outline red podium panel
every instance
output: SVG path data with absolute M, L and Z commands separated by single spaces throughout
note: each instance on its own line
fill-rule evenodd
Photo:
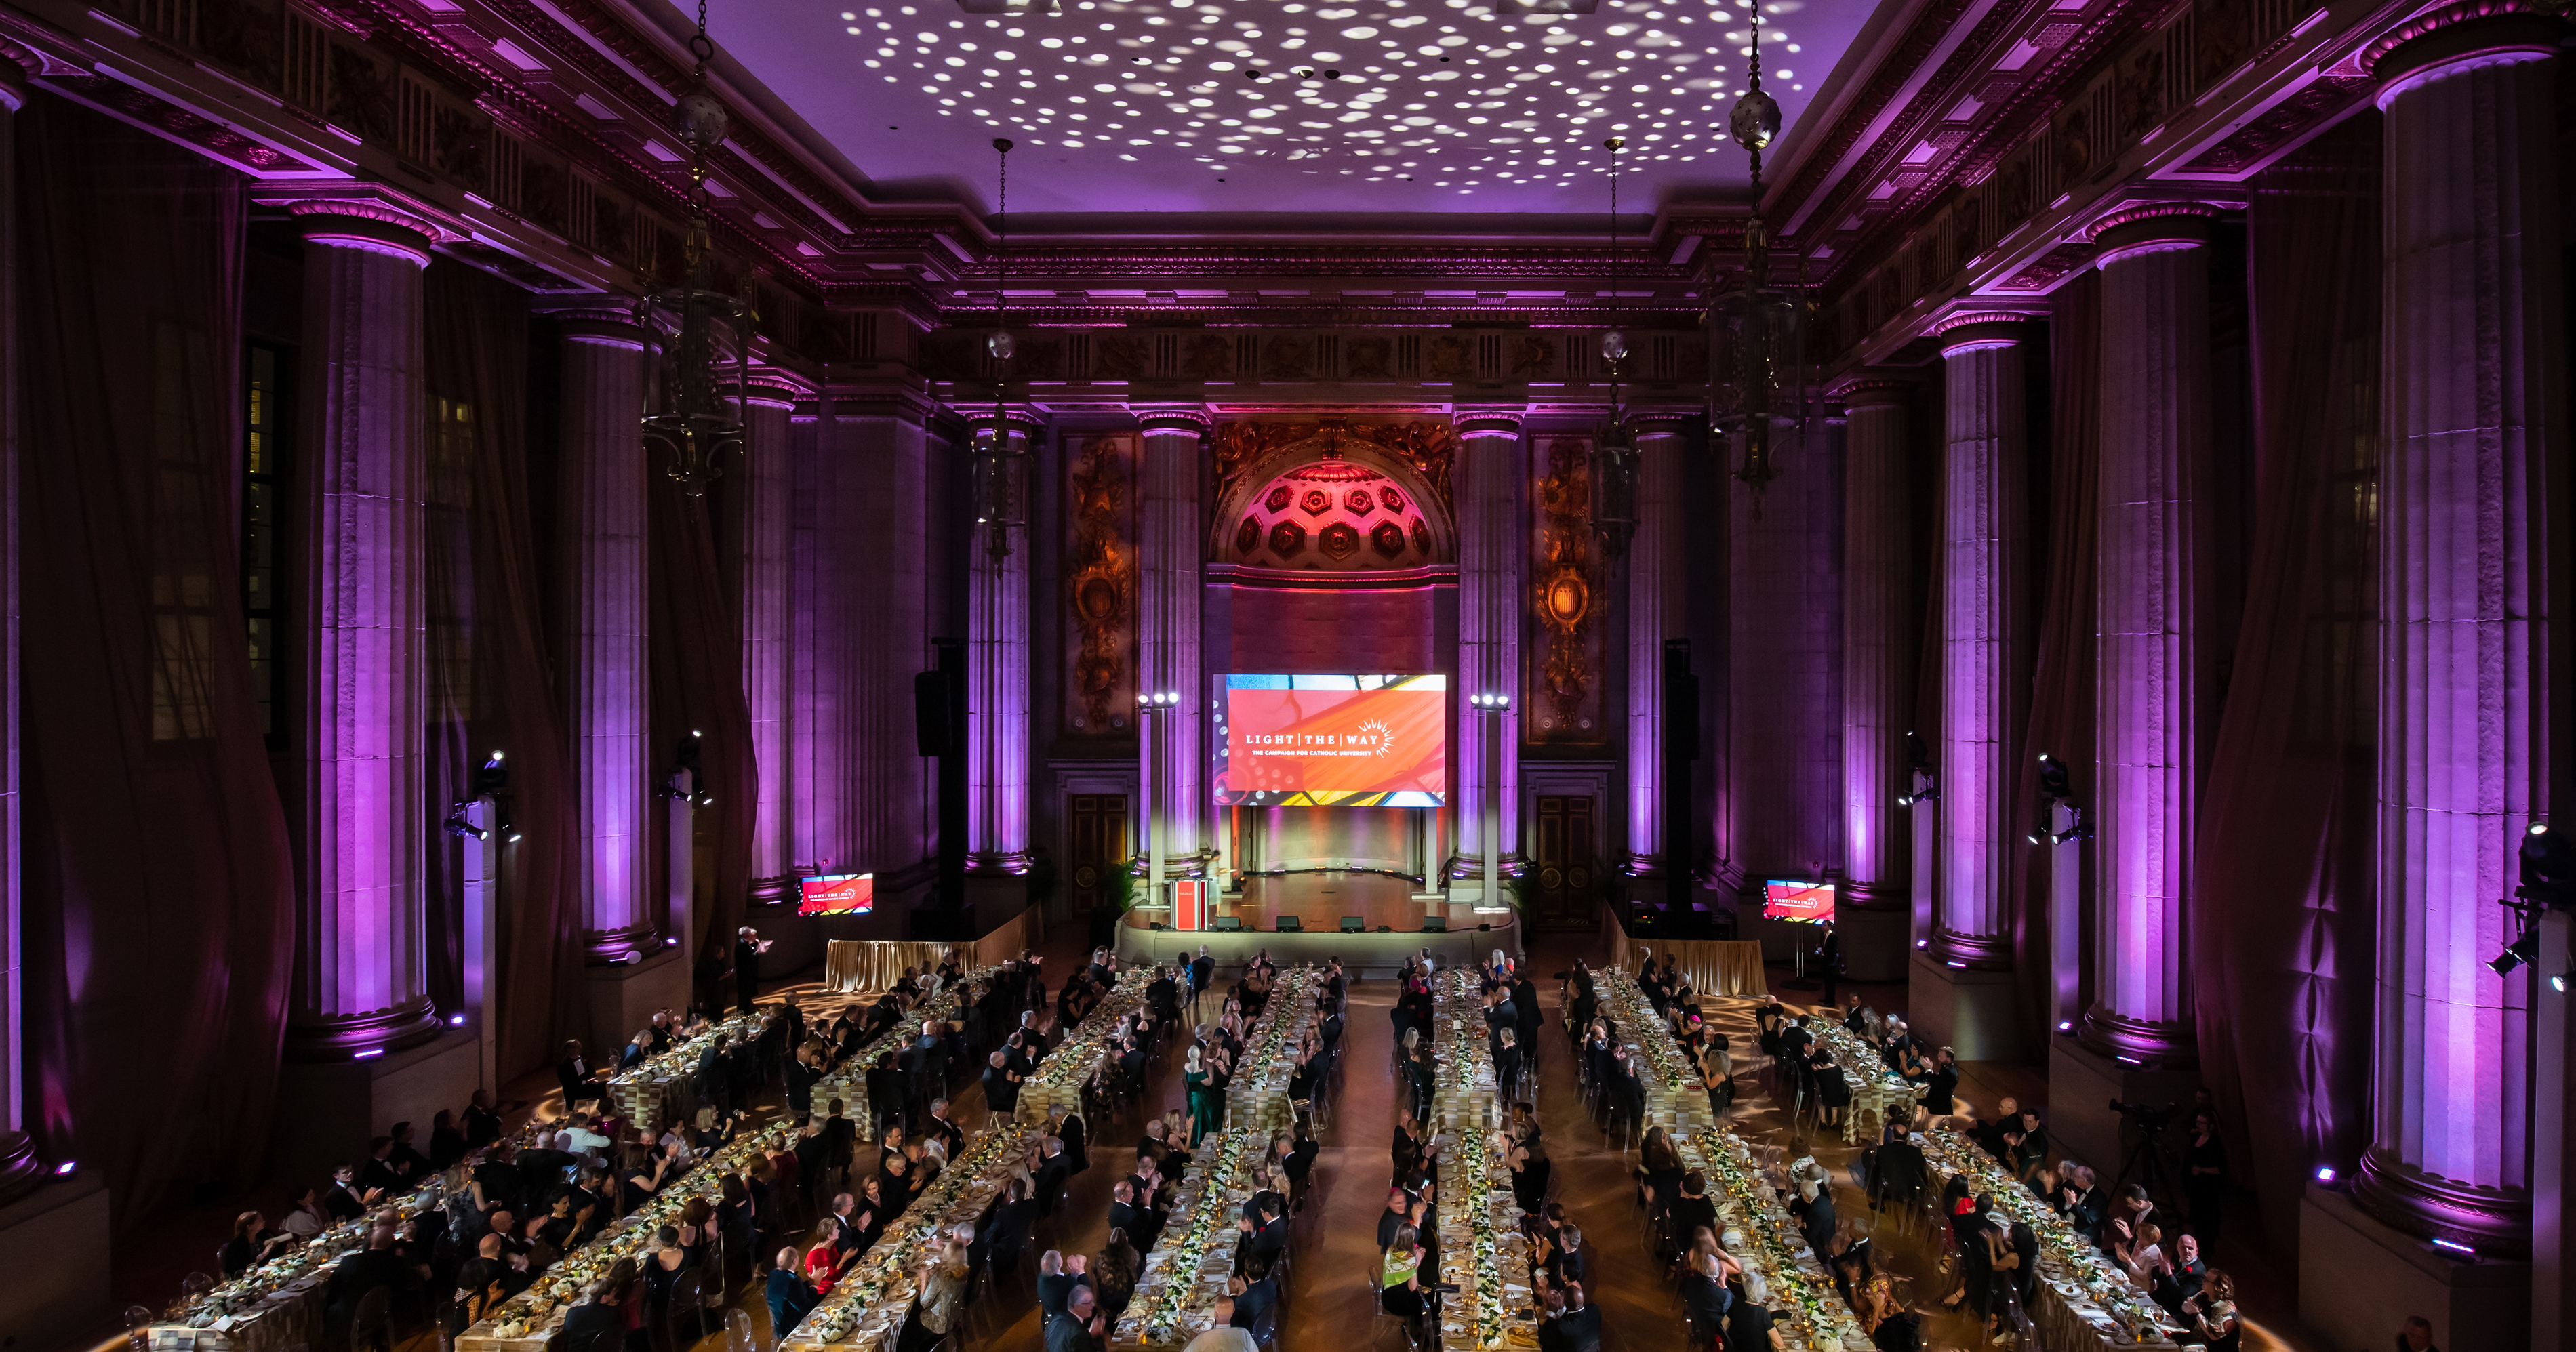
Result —
M 1198 931 L 1206 928 L 1206 881 L 1197 879 L 1182 879 L 1172 883 L 1174 910 L 1174 929 L 1182 931 Z

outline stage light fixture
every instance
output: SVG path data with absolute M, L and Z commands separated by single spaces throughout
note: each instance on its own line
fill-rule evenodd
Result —
M 2499 976 L 2507 975 L 2524 964 L 2537 959 L 2541 937 L 2537 928 L 2527 930 L 2501 953 L 2486 964 Z
M 453 804 L 442 826 L 449 834 L 461 837 L 469 837 L 479 840 L 488 839 L 488 830 L 474 825 L 467 815 L 471 803 L 460 801 Z
M 2321 1165 L 2315 1170 L 2314 1177 L 2320 1183 L 2330 1185 L 2337 1181 L 2338 1172 L 2333 1166 Z
M 2074 1025 L 2072 1021 L 2062 1020 L 2056 1024 L 2056 1030 L 2060 1033 L 2068 1033 L 2073 1031 Z
M 468 1021 L 466 1015 L 460 1012 L 450 1016 L 448 1021 L 451 1027 L 464 1027 Z
M 76 1161 L 67 1159 L 54 1167 L 53 1173 L 56 1178 L 70 1177 L 76 1170 L 77 1166 Z
M 2576 983 L 2576 968 L 2550 977 L 2549 982 L 2553 992 L 2562 994 L 2566 993 L 2571 983 Z
M 2476 1251 L 2470 1245 L 2454 1240 L 2443 1237 L 2435 1237 L 2429 1241 L 2433 1246 L 2460 1253 L 2474 1256 Z

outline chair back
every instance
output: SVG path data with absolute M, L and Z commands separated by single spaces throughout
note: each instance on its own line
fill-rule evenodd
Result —
M 389 1288 L 379 1286 L 360 1299 L 353 1313 L 350 1328 L 350 1346 L 353 1352 L 376 1348 L 380 1352 L 392 1352 L 391 1292 Z

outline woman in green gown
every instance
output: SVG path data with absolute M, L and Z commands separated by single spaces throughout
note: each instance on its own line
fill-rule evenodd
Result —
M 1187 1054 L 1184 1077 L 1191 1116 L 1191 1148 L 1195 1148 L 1206 1135 L 1218 1129 L 1221 1113 L 1221 1105 L 1210 1074 L 1202 1062 L 1202 1047 L 1194 1042 Z

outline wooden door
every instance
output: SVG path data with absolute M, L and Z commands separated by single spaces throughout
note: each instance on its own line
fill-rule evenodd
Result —
M 1112 895 L 1109 886 L 1110 870 L 1123 869 L 1128 855 L 1129 824 L 1128 799 L 1126 795 L 1076 794 L 1070 799 L 1068 860 L 1071 880 L 1070 905 L 1073 914 L 1086 915 Z
M 1529 923 L 1543 929 L 1590 929 L 1596 925 L 1597 870 L 1595 797 L 1588 795 L 1539 795 L 1536 799 L 1536 855 L 1532 869 Z

